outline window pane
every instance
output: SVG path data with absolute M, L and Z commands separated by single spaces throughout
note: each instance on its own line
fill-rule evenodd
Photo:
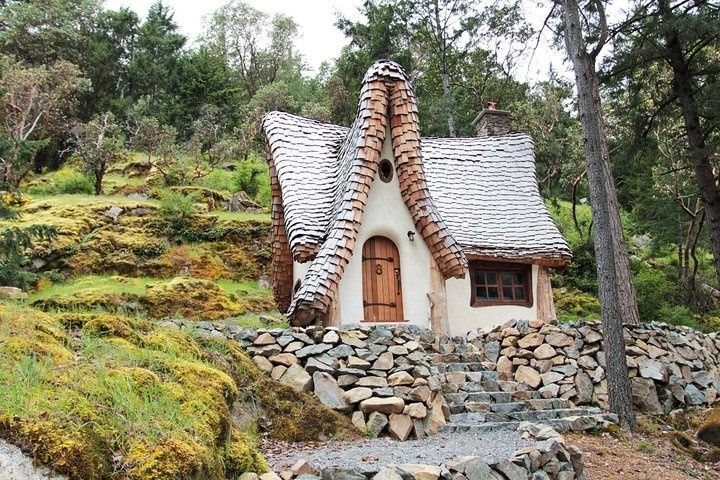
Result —
M 497 277 L 496 272 L 486 272 L 487 284 L 490 285 L 497 285 Z
M 511 285 L 512 283 L 512 277 L 510 273 L 508 272 L 502 272 L 501 275 L 501 277 L 503 285 Z
M 477 285 L 485 285 L 486 283 L 485 276 L 485 272 L 479 271 L 475 271 L 475 281 Z
M 513 272 L 512 274 L 513 280 L 512 284 L 519 285 L 523 285 L 524 283 L 524 276 L 522 272 Z
M 485 287 L 477 287 L 476 290 L 476 299 L 479 300 L 487 300 L 487 296 L 486 289 Z
M 499 297 L 498 292 L 498 288 L 496 287 L 489 287 L 487 288 L 488 292 L 488 299 L 493 300 L 497 300 Z
M 525 288 L 523 287 L 515 287 L 514 292 L 515 290 L 515 296 L 514 298 L 518 300 L 526 300 L 525 292 Z
M 503 299 L 507 301 L 507 300 L 511 300 L 514 298 L 513 295 L 513 288 L 511 287 L 503 287 Z

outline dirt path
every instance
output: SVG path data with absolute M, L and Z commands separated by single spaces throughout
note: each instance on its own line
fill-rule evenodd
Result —
M 704 464 L 697 462 L 673 446 L 667 438 L 640 434 L 621 439 L 617 439 L 607 434 L 597 435 L 565 434 L 566 442 L 580 448 L 585 454 L 585 470 L 590 480 L 716 480 L 720 478 L 720 463 Z

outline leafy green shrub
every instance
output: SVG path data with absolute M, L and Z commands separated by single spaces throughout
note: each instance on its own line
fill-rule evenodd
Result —
M 678 288 L 676 284 L 668 279 L 664 271 L 643 266 L 634 274 L 638 308 L 641 322 L 647 322 L 659 320 L 660 313 L 664 308 L 667 313 L 672 307 L 680 303 Z
M 214 170 L 208 175 L 198 181 L 198 185 L 216 191 L 224 191 L 233 193 L 237 190 L 238 184 L 237 174 L 234 172 L 222 169 Z
M 660 307 L 657 312 L 657 318 L 654 320 L 675 325 L 687 326 L 698 329 L 701 329 L 698 321 L 698 316 L 692 312 L 689 308 L 683 305 L 679 305 L 671 306 L 666 304 Z
M 81 172 L 73 169 L 65 167 L 55 172 L 50 173 L 31 183 L 27 188 L 28 193 L 36 195 L 84 194 L 94 194 L 94 188 L 93 182 L 88 176 Z
M 246 193 L 253 198 L 257 197 L 261 190 L 265 188 L 269 191 L 269 180 L 268 167 L 266 163 L 262 161 L 256 156 L 252 156 L 238 166 L 237 175 L 238 188 Z
M 51 226 L 43 225 L 35 225 L 22 229 L 12 225 L 12 221 L 20 216 L 12 206 L 15 195 L 11 192 L 3 191 L 4 184 L 0 183 L 0 221 L 5 220 L 6 224 L 0 227 L 0 285 L 10 286 L 25 289 L 39 278 L 36 274 L 25 269 L 31 263 L 25 251 L 31 248 L 34 240 L 46 240 L 56 235 L 57 230 Z
M 185 237 L 185 232 L 192 230 L 192 219 L 198 213 L 196 205 L 198 198 L 196 194 L 192 194 L 184 195 L 178 192 L 172 191 L 166 191 L 161 194 L 158 209 L 160 216 L 160 225 L 170 237 L 177 239 L 181 239 Z

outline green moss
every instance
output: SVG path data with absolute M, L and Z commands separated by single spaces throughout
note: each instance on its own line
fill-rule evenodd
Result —
M 0 397 L 0 436 L 23 447 L 38 460 L 73 478 L 171 479 L 204 478 L 215 480 L 227 478 L 225 462 L 237 473 L 241 459 L 254 458 L 256 466 L 264 463 L 251 442 L 241 451 L 230 420 L 230 409 L 239 393 L 235 380 L 209 358 L 209 353 L 189 336 L 179 331 L 159 328 L 144 320 L 118 315 L 82 313 L 48 314 L 27 307 L 0 305 L 0 384 L 4 393 Z M 15 345 L 19 338 L 25 347 L 21 352 Z
M 705 415 L 703 422 L 698 430 L 697 435 L 700 439 L 716 447 L 720 447 L 720 409 L 710 409 Z
M 149 445 L 143 442 L 135 442 L 131 447 L 125 460 L 125 467 L 127 471 L 126 478 L 141 480 L 182 480 L 190 478 L 223 478 L 221 469 L 216 461 L 209 465 L 208 460 L 210 456 L 206 448 L 189 438 L 184 441 L 172 437 L 159 445 Z
M 239 477 L 242 473 L 247 472 L 264 473 L 270 470 L 264 458 L 258 453 L 256 445 L 242 432 L 234 430 L 229 441 L 226 445 L 224 455 L 226 474 L 231 477 Z
M 191 319 L 213 320 L 242 314 L 247 311 L 236 296 L 228 294 L 212 281 L 182 277 L 178 277 L 168 282 L 148 286 L 146 295 L 142 298 L 142 302 L 146 307 L 150 315 L 156 318 L 178 316 Z
M 110 475 L 112 470 L 110 460 L 103 451 L 108 449 L 102 438 L 98 438 L 91 428 L 75 429 L 61 425 L 53 421 L 37 420 L 31 421 L 15 418 L 11 419 L 0 414 L 0 436 L 11 442 L 21 445 L 39 462 L 50 466 L 53 470 L 64 473 L 73 478 L 92 480 L 106 478 Z
M 573 321 L 579 319 L 597 319 L 600 315 L 600 306 L 598 298 L 594 296 L 572 288 L 564 287 L 553 289 L 553 293 L 558 319 L 562 321 Z

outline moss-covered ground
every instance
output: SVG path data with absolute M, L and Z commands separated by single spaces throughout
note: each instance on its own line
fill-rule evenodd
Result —
M 236 344 L 223 340 L 198 339 L 177 330 L 164 329 L 142 318 L 104 313 L 47 313 L 23 305 L 0 303 L 0 432 L 0 436 L 22 447 L 29 455 L 74 479 L 144 479 L 235 478 L 247 471 L 263 472 L 268 468 L 256 448 L 258 428 L 273 438 L 288 440 L 313 440 L 354 437 L 356 433 L 348 419 L 326 408 L 311 396 L 298 393 L 262 375 Z

